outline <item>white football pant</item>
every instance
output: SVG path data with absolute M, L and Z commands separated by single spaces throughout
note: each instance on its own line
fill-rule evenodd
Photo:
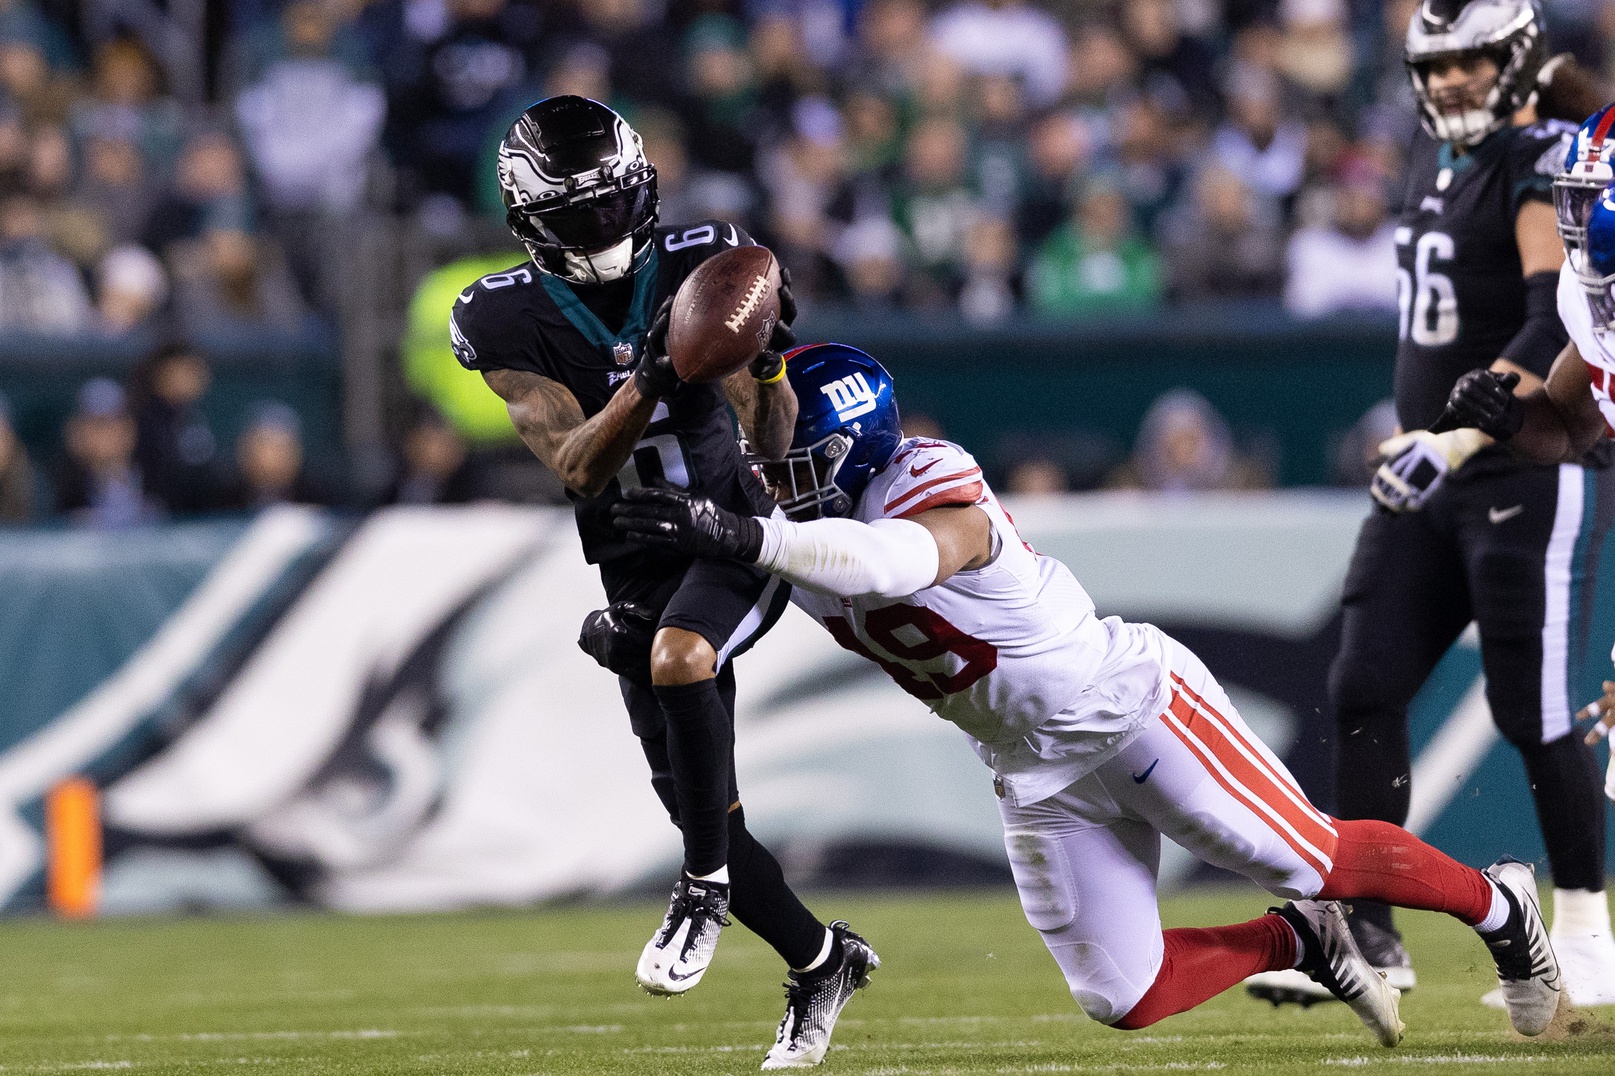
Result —
M 1331 867 L 1337 839 L 1330 819 L 1310 804 L 1280 760 L 1250 731 L 1206 667 L 1192 652 L 1151 625 L 1127 625 L 1130 630 L 1149 632 L 1173 683 L 1170 707 L 1117 755 L 1049 799 L 1022 808 L 1000 801 L 1008 856 L 1028 921 L 1041 932 L 1077 1003 L 1092 1019 L 1109 1024 L 1125 1016 L 1151 986 L 1162 965 L 1163 945 L 1156 888 L 1162 834 L 1209 863 L 1243 875 L 1277 896 L 1297 900 L 1318 894 Z

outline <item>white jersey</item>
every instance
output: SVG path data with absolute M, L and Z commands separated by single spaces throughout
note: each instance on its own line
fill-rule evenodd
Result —
M 1152 647 L 1118 618 L 1097 619 L 1092 601 L 1066 566 L 1026 545 L 986 484 L 974 459 L 960 447 L 946 441 L 907 439 L 887 466 L 873 477 L 851 515 L 859 521 L 910 517 L 935 507 L 975 504 L 986 513 L 993 527 L 994 557 L 984 568 L 958 572 L 943 583 L 898 600 L 872 594 L 848 599 L 793 587 L 793 601 L 826 626 L 841 645 L 879 664 L 901 687 L 967 733 L 981 758 L 1003 779 L 1002 794 L 1013 803 L 1029 804 L 1061 790 L 1121 749 L 1166 707 L 1170 690 L 1164 665 Z
M 1615 354 L 1611 353 L 1611 344 L 1605 336 L 1594 331 L 1592 314 L 1586 294 L 1567 259 L 1561 268 L 1557 293 L 1558 314 L 1569 336 L 1587 365 L 1593 394 L 1611 435 L 1615 435 L 1615 403 L 1610 392 L 1615 386 Z
M 1605 336 L 1594 331 L 1592 312 L 1586 294 L 1567 259 L 1561 268 L 1557 293 L 1557 307 L 1560 318 L 1588 369 L 1591 390 L 1611 436 L 1615 436 L 1615 402 L 1612 398 L 1612 391 L 1615 387 L 1615 357 Z M 1613 753 L 1606 781 L 1606 792 L 1615 800 L 1615 755 Z M 1612 647 L 1611 658 L 1615 662 L 1615 647 Z

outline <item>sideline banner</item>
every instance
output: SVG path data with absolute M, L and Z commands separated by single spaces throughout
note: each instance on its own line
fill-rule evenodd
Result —
M 12 910 L 38 908 L 47 885 L 44 798 L 64 780 L 83 775 L 100 790 L 104 912 L 263 905 L 292 898 L 352 910 L 434 909 L 615 892 L 660 881 L 676 867 L 678 839 L 652 793 L 614 681 L 575 646 L 580 620 L 604 601 L 566 511 L 485 506 L 459 509 L 390 509 L 357 521 L 286 507 L 244 523 L 179 525 L 115 536 L 20 531 L 0 539 L 0 894 Z M 1009 504 L 1028 542 L 1068 563 L 1105 613 L 1156 622 L 1202 654 L 1254 728 L 1280 751 L 1323 806 L 1329 804 L 1330 732 L 1322 715 L 1324 678 L 1338 636 L 1337 595 L 1367 498 L 1357 494 L 1280 493 L 1170 497 L 1108 494 Z M 939 854 L 1001 867 L 1004 852 L 989 777 L 957 732 L 794 610 L 738 666 L 737 768 L 749 823 L 795 873 L 810 873 L 846 848 L 885 849 L 902 862 Z M 1440 741 L 1414 768 L 1415 822 L 1445 848 L 1472 862 L 1541 854 L 1522 771 L 1491 731 L 1472 645 L 1459 643 L 1414 708 L 1414 742 Z M 1192 864 L 1168 855 L 1167 882 L 1186 878 Z M 1609 630 L 1594 632 L 1593 650 L 1607 652 Z

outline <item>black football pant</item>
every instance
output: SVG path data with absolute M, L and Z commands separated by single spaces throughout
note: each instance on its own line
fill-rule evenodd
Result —
M 1412 778 L 1406 713 L 1409 702 L 1472 619 L 1478 627 L 1488 703 L 1499 731 L 1522 754 L 1556 887 L 1600 891 L 1604 886 L 1605 808 L 1595 757 L 1573 728 L 1572 714 L 1581 702 L 1580 667 L 1590 633 L 1598 555 L 1615 513 L 1615 471 L 1566 467 L 1516 467 L 1473 478 L 1449 479 L 1421 511 L 1397 514 L 1376 507 L 1362 527 L 1343 590 L 1343 640 L 1329 677 L 1329 692 L 1337 723 L 1337 814 L 1344 819 L 1379 819 L 1402 825 L 1408 817 Z M 1389 908 L 1358 907 L 1358 913 L 1389 926 Z
M 683 837 L 686 869 L 703 876 L 727 864 L 730 880 L 730 909 L 736 918 L 774 947 L 792 968 L 804 968 L 819 956 L 826 930 L 787 886 L 776 858 L 747 831 L 733 762 L 735 687 L 732 660 L 773 627 L 788 601 L 789 587 L 777 579 L 735 562 L 702 560 L 663 573 L 621 572 L 602 564 L 602 575 L 610 601 L 637 600 L 659 612 L 658 627 L 678 627 L 702 635 L 719 655 L 717 679 L 673 687 L 651 687 L 650 676 L 618 678 L 631 723 L 650 765 L 653 788 Z

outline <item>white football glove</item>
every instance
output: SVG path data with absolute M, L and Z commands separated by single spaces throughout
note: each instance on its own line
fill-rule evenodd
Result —
M 1477 429 L 1465 428 L 1437 434 L 1422 430 L 1402 434 L 1382 442 L 1378 449 L 1387 458 L 1373 477 L 1370 490 L 1374 498 L 1388 509 L 1399 512 L 1420 510 L 1449 472 L 1454 471 L 1491 440 Z

